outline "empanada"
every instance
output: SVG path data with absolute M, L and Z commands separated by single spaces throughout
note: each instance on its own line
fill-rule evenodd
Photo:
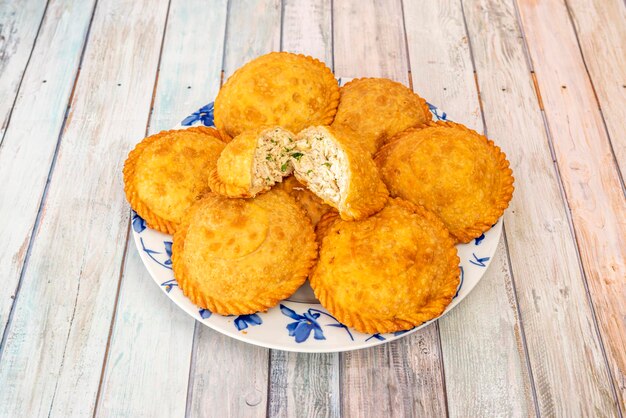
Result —
M 304 282 L 317 256 L 315 237 L 309 220 L 295 200 L 282 190 L 272 190 L 253 199 L 231 199 L 209 192 L 189 210 L 174 237 L 172 251 L 172 259 L 174 275 L 183 293 L 196 305 L 222 315 L 242 315 L 267 310 L 294 293 Z
M 431 120 L 432 116 L 425 100 L 400 83 L 384 78 L 360 78 L 349 82 L 340 89 L 340 103 L 332 126 L 350 130 L 355 133 L 363 147 L 371 154 L 375 153 L 386 140 L 406 129 Z
M 453 240 L 438 217 L 421 207 L 398 198 L 390 199 L 384 209 L 363 221 L 347 222 L 332 214 L 325 215 L 317 226 L 322 238 L 318 262 L 310 276 L 310 283 L 321 304 L 342 323 L 365 333 L 384 333 L 410 329 L 440 315 L 452 300 L 459 284 L 459 259 Z
M 514 180 L 505 155 L 492 141 L 462 125 L 450 122 L 431 122 L 421 127 L 405 131 L 393 139 L 377 153 L 375 159 L 380 169 L 380 173 L 392 196 L 398 196 L 421 205 L 438 215 L 458 242 L 465 243 L 479 236 L 496 222 L 507 207 L 512 197 Z
M 268 190 L 275 184 L 281 182 L 283 177 L 291 174 L 293 170 L 290 154 L 294 152 L 294 134 L 280 127 L 261 127 L 243 132 L 226 145 L 219 158 L 216 165 L 209 174 L 208 182 L 212 191 L 225 196 L 234 197 L 253 197 L 260 193 Z
M 285 52 L 273 52 L 254 59 L 237 70 L 222 87 L 215 101 L 214 112 L 216 127 L 222 132 L 233 138 L 246 130 L 264 126 L 279 125 L 295 133 L 311 125 L 330 124 L 336 112 L 339 99 L 339 87 L 330 69 L 317 59 L 307 56 Z
M 149 227 L 164 233 L 173 234 L 187 209 L 192 205 L 199 195 L 208 190 L 207 174 L 214 166 L 225 144 L 217 130 L 206 127 L 194 127 L 189 129 L 164 131 L 148 137 L 141 141 L 129 154 L 123 169 L 125 194 L 133 210 L 144 219 Z
M 343 220 L 356 220 L 364 218 L 380 210 L 384 205 L 388 196 L 388 192 L 379 175 L 371 156 L 362 148 L 351 134 L 336 128 L 325 126 L 314 126 L 301 131 L 296 139 L 295 148 L 296 152 L 291 154 L 295 171 L 296 178 L 310 190 L 325 202 L 338 210 Z

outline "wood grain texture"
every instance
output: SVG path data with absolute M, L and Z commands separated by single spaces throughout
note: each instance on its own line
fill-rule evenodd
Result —
M 131 234 L 127 247 L 126 263 L 123 273 L 118 304 L 97 413 L 98 416 L 143 417 L 181 417 L 185 415 L 195 320 L 164 296 L 141 262 Z M 221 75 L 227 4 L 226 0 L 213 2 L 210 14 L 197 13 L 206 3 L 202 0 L 173 0 L 170 5 L 154 101 L 154 108 L 150 121 L 150 134 L 172 128 L 184 117 L 214 98 L 218 89 Z
M 306 54 L 318 59 L 331 68 L 333 64 L 332 47 L 332 15 L 331 0 L 283 0 L 282 40 L 281 45 L 283 51 Z
M 626 23 L 626 6 L 623 0 L 567 0 L 568 9 L 575 26 L 580 47 L 596 94 L 601 107 L 617 162 L 621 170 L 622 176 L 626 175 Z
M 47 0 L 27 0 L 18 2 L 11 0 L 1 0 L 0 5 L 0 99 L 0 145 L 2 144 L 4 135 L 21 80 L 29 60 L 47 4 Z
M 408 62 L 402 16 L 402 8 L 400 0 L 379 1 L 373 0 L 366 0 L 360 1 L 349 0 L 333 2 L 334 50 L 334 68 L 337 75 L 343 77 L 378 77 L 383 76 L 407 84 Z
M 269 365 L 269 350 L 238 341 L 197 323 L 191 367 L 190 384 L 188 396 L 187 415 L 192 417 L 257 416 L 265 416 L 267 408 Z M 281 2 L 274 0 L 257 0 L 253 1 L 231 0 L 228 7 L 226 38 L 224 53 L 224 80 L 228 77 L 239 67 L 251 59 L 280 48 L 281 14 Z
M 4 332 L 14 299 L 51 165 L 70 96 L 75 80 L 83 47 L 94 5 L 94 1 L 74 2 L 52 1 L 41 27 L 40 33 L 32 55 L 31 64 L 23 76 L 20 92 L 12 112 L 12 122 L 6 131 L 3 143 L 0 147 L 0 182 L 3 186 L 0 201 L 0 219 L 9 220 L 0 223 L 0 234 L 4 243 L 0 246 L 0 275 L 3 279 L 3 285 L 0 289 L 0 329 Z
M 340 412 L 339 368 L 338 353 L 322 354 L 292 353 L 272 349 L 271 357 L 270 381 L 268 415 L 272 417 L 340 417 Z
M 294 353 L 271 350 L 268 409 L 268 415 L 274 417 L 340 417 L 339 377 L 339 357 L 338 353 L 322 354 L 312 354 Z M 310 55 L 325 61 L 328 66 L 332 68 L 332 47 L 331 2 L 327 0 L 306 1 L 296 0 L 286 0 L 283 5 L 282 40 L 283 50 Z
M 340 354 L 340 365 L 342 414 L 346 416 L 441 416 L 446 414 L 445 395 L 437 324 L 434 324 L 414 334 L 382 346 Z M 362 1 L 334 2 L 334 59 L 336 75 L 343 77 L 375 76 L 391 78 L 408 85 L 408 64 L 402 18 L 402 9 L 399 1 L 388 2 Z
M 540 414 L 547 416 L 612 416 L 616 414 L 615 401 L 580 269 L 573 237 L 569 225 L 566 205 L 561 196 L 558 177 L 553 164 L 549 143 L 527 62 L 522 36 L 513 3 L 494 0 L 463 1 L 488 133 L 506 152 L 517 178 L 515 194 L 505 217 L 506 232 L 513 276 Z
M 195 360 L 192 364 L 190 379 L 191 385 L 188 396 L 187 417 L 265 417 L 267 408 L 268 374 L 268 356 L 269 350 L 233 339 L 210 329 L 200 323 L 196 323 L 196 336 L 194 344 L 193 356 Z
M 250 60 L 266 53 L 280 50 L 281 14 L 281 0 L 229 0 L 226 49 L 223 68 L 226 77 L 230 76 L 235 70 Z
M 515 298 L 513 294 L 510 269 L 503 237 L 487 272 L 468 298 L 439 322 L 449 416 L 511 416 L 524 417 L 533 414 L 535 409 Z M 404 2 L 404 12 L 413 89 L 446 112 L 450 118 L 482 132 L 483 123 L 461 3 L 454 0 L 430 2 Z
M 554 1 L 533 1 L 521 0 L 519 7 L 530 54 L 541 93 L 556 159 L 571 212 L 581 258 L 610 366 L 621 405 L 626 405 L 626 201 L 602 117 L 595 101 L 595 95 L 583 61 L 565 4 Z M 625 106 L 626 100 L 622 99 L 614 104 Z M 618 135 L 623 139 L 625 132 Z
M 438 417 L 447 415 L 441 356 L 438 343 L 438 326 L 433 325 L 404 338 L 368 349 L 346 352 L 341 354 L 341 368 L 342 414 L 349 417 L 428 416 Z
M 6 341 L 0 365 L 0 380 L 3 384 L 0 400 L 1 416 L 88 416 L 93 412 L 117 290 L 124 245 L 128 231 L 128 209 L 125 203 L 120 173 L 127 150 L 144 134 L 152 95 L 167 7 L 167 3 L 158 4 L 136 1 L 102 0 L 96 9 L 80 75 L 78 79 L 39 224 Z

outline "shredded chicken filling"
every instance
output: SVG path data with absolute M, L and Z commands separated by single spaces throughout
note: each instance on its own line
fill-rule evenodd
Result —
M 339 205 L 347 182 L 346 167 L 346 157 L 343 151 L 337 147 L 335 143 L 326 136 L 325 132 L 318 130 L 310 130 L 300 139 L 296 142 L 296 153 L 292 154 L 292 159 L 296 173 L 296 177 L 302 180 L 312 192 L 327 201 Z
M 293 166 L 290 157 L 294 150 L 295 144 L 293 137 L 288 131 L 280 128 L 277 128 L 267 131 L 259 137 L 256 148 L 252 170 L 252 187 L 253 191 L 258 191 L 282 181 L 283 177 L 290 175 L 293 171 Z

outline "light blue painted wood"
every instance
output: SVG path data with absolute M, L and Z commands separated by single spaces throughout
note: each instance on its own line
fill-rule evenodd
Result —
M 19 86 L 33 48 L 46 6 L 47 0 L 26 0 L 22 1 L 6 0 L 0 0 L 0 99 L 0 145 L 4 134 Z
M 339 357 L 338 353 L 316 354 L 290 353 L 277 350 L 271 350 L 268 409 L 269 415 L 273 417 L 313 416 L 318 417 L 340 417 L 339 368 Z M 332 13 L 330 0 L 285 0 L 283 5 L 282 50 L 313 56 L 323 61 L 332 69 Z
M 282 50 L 296 53 L 300 53 L 314 57 L 325 63 L 329 68 L 333 68 L 332 29 L 332 9 L 331 0 L 283 0 L 282 38 L 281 42 Z
M 80 59 L 94 6 L 94 1 L 65 1 L 53 0 L 49 4 L 29 66 L 25 72 L 18 97 L 13 110 L 11 123 L 5 133 L 4 140 L 0 146 L 0 182 L 3 186 L 0 199 L 0 221 L 0 234 L 2 241 L 0 248 L 0 275 L 4 284 L 0 287 L 0 330 L 4 331 L 8 320 L 29 246 L 31 235 L 55 152 L 56 146 L 78 69 Z M 2 96 L 14 74 L 0 74 L 0 107 L 12 101 L 12 95 Z M 9 73 L 15 73 L 15 69 L 4 68 Z M 12 61 L 6 65 L 14 66 Z M 28 22 L 23 22 L 26 29 Z
M 140 259 L 130 235 L 119 299 L 97 413 L 101 416 L 145 417 L 183 417 L 185 413 L 195 320 L 166 298 L 150 276 Z M 218 91 L 221 75 L 227 8 L 227 0 L 212 1 L 210 7 L 205 0 L 172 0 L 168 20 L 155 95 L 154 109 L 150 123 L 150 133 L 171 128 L 196 109 L 213 100 Z M 206 13 L 198 12 L 209 8 Z
M 103 0 L 98 3 L 75 92 L 42 211 L 41 222 L 35 232 L 34 241 L 0 363 L 0 379 L 3 389 L 0 393 L 0 416 L 15 417 L 46 416 L 92 416 L 117 292 L 129 213 L 124 197 L 121 175 L 122 164 L 129 148 L 144 135 L 150 108 L 168 2 Z M 36 88 L 28 94 L 37 94 Z
M 411 335 L 391 343 L 369 349 L 340 353 L 340 365 L 342 414 L 346 416 L 366 416 L 370 417 L 397 416 L 441 416 L 446 415 L 445 394 L 437 323 Z M 333 13 L 334 29 L 334 59 L 336 75 L 342 77 L 356 77 L 369 76 L 390 78 L 409 86 L 405 36 L 402 20 L 402 9 L 400 1 L 379 2 L 369 1 L 335 1 Z
M 269 350 L 238 341 L 198 324 L 196 330 L 191 368 L 187 413 L 191 417 L 220 417 L 231 416 L 266 417 L 268 393 L 268 362 Z M 230 0 L 229 5 L 227 23 L 227 35 L 224 53 L 224 80 L 243 64 L 258 56 L 280 48 L 281 17 L 281 3 L 277 0 Z

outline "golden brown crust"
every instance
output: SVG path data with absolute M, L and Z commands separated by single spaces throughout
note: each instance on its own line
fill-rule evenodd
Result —
M 210 151 L 203 156 L 192 155 L 182 157 L 194 159 L 201 158 L 205 159 L 209 166 L 214 165 L 221 150 L 224 145 L 221 137 L 219 133 L 216 129 L 208 127 L 199 126 L 181 130 L 175 130 L 163 131 L 145 138 L 139 143 L 135 147 L 129 154 L 124 164 L 123 172 L 124 180 L 124 190 L 128 201 L 132 209 L 141 217 L 145 220 L 147 225 L 151 228 L 167 234 L 173 234 L 176 230 L 179 220 L 171 216 L 161 216 L 155 212 L 160 209 L 153 207 L 141 198 L 136 182 L 137 167 L 141 159 L 144 152 L 160 141 L 176 140 L 178 138 L 183 138 L 188 134 L 202 134 L 208 137 L 218 139 L 219 143 L 211 144 L 215 152 Z M 205 190 L 198 190 L 198 196 Z M 176 180 L 168 179 L 170 183 Z M 181 208 L 182 211 L 187 208 Z
M 387 139 L 406 129 L 431 120 L 432 115 L 425 100 L 403 84 L 384 78 L 359 78 L 353 80 L 341 87 L 339 105 L 333 126 L 351 130 L 357 137 L 362 145 L 370 154 L 374 154 Z
M 452 239 L 438 217 L 419 206 L 398 198 L 390 200 L 384 209 L 366 220 L 355 222 L 346 222 L 329 215 L 323 218 L 318 227 L 324 229 L 318 262 L 310 278 L 310 283 L 322 305 L 342 323 L 365 333 L 384 333 L 410 329 L 442 314 L 456 293 L 459 281 L 459 259 Z
M 337 221 L 341 219 L 338 212 L 330 212 L 323 215 L 318 222 L 315 228 L 316 235 L 318 244 L 320 244 L 332 225 Z
M 326 204 L 318 197 L 297 180 L 293 175 L 284 179 L 276 187 L 283 190 L 293 197 L 302 207 L 305 211 L 310 219 L 314 229 L 322 217 L 322 216 L 329 212 L 336 212 L 334 208 Z
M 317 257 L 317 249 L 314 232 L 307 217 L 296 201 L 283 191 L 274 190 L 252 199 L 229 199 L 209 192 L 189 210 L 174 237 L 172 251 L 172 265 L 176 279 L 183 293 L 196 305 L 222 315 L 242 315 L 267 310 L 292 294 L 303 284 Z
M 260 127 L 242 133 L 234 138 L 226 145 L 219 158 L 216 165 L 209 174 L 208 180 L 209 186 L 213 192 L 226 196 L 242 198 L 249 197 L 253 197 L 251 192 L 252 182 L 252 168 L 254 161 L 254 156 L 257 145 L 258 136 L 267 128 Z
M 347 156 L 350 171 L 349 176 L 348 189 L 343 200 L 338 208 L 341 218 L 345 220 L 357 220 L 365 218 L 377 212 L 383 208 L 388 198 L 389 193 L 378 172 L 377 168 L 370 155 L 364 150 L 350 133 L 337 127 L 325 127 L 329 132 Z
M 233 137 L 246 130 L 265 125 L 278 125 L 296 133 L 310 125 L 323 124 L 330 124 L 335 116 L 339 100 L 339 88 L 331 70 L 318 60 L 309 56 L 284 52 L 272 52 L 252 60 L 236 71 L 222 87 L 215 101 L 215 123 L 217 128 L 228 136 Z
M 487 231 L 502 215 L 512 198 L 514 178 L 505 154 L 492 141 L 463 125 L 451 122 L 429 122 L 403 132 L 394 137 L 376 154 L 375 159 L 383 179 L 392 194 L 423 205 L 441 218 L 457 241 L 465 243 Z

